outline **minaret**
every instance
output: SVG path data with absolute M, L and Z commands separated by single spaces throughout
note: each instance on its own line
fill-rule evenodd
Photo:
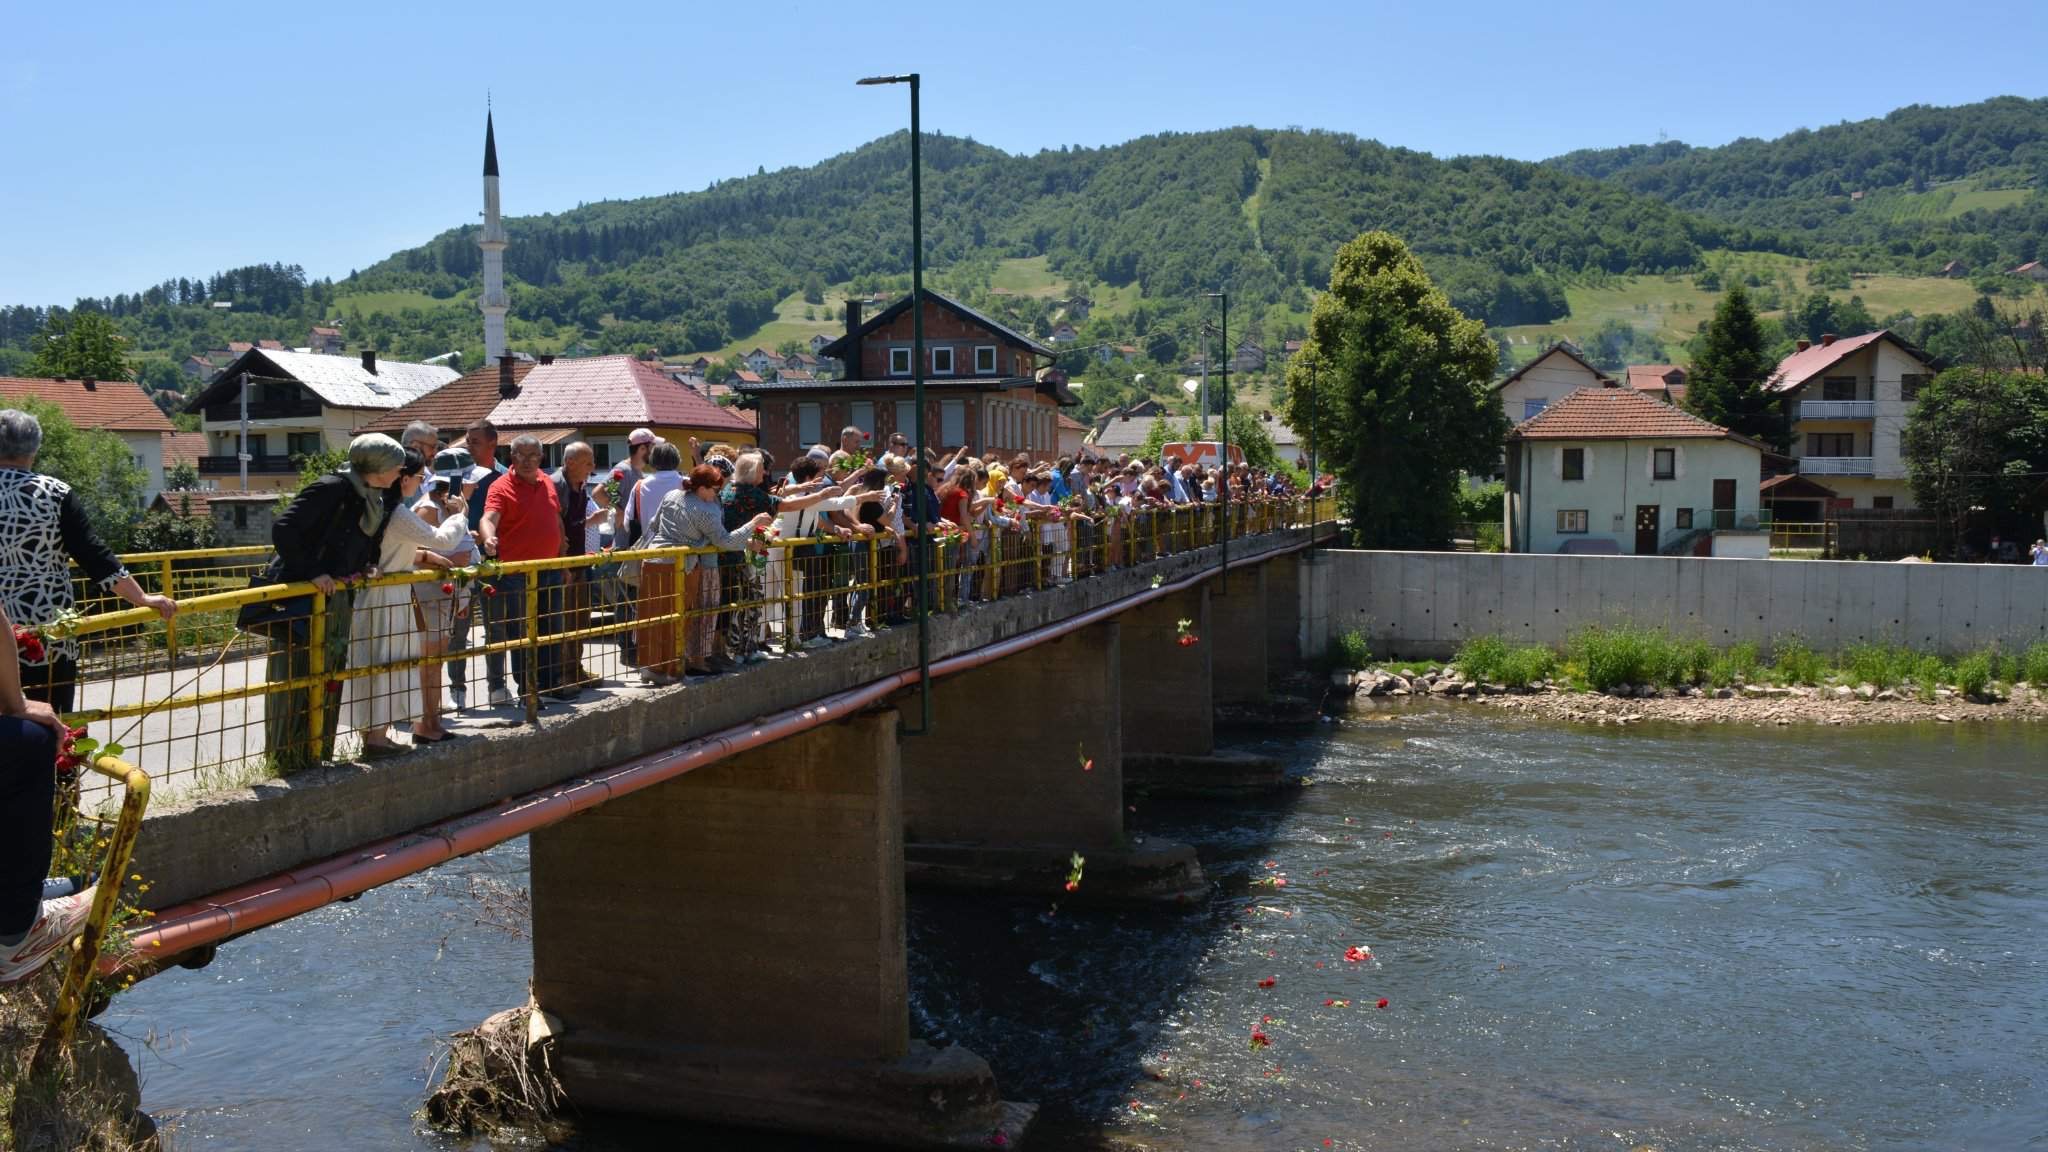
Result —
M 479 308 L 483 312 L 486 364 L 496 364 L 506 353 L 505 318 L 509 308 L 509 300 L 504 289 L 503 254 L 507 241 L 500 214 L 499 175 L 491 113 L 487 109 L 487 122 L 483 174 L 485 208 L 483 229 L 479 242 L 482 253 L 483 292 Z

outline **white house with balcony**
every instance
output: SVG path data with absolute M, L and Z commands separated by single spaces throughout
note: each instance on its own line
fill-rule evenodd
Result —
M 1899 444 L 1911 403 L 1935 372 L 1926 355 L 1886 329 L 1846 339 L 1827 334 L 1817 344 L 1801 340 L 1795 352 L 1779 363 L 1765 386 L 1781 399 L 1792 433 L 1791 450 L 1800 476 L 1815 478 L 1834 493 L 1832 506 L 1871 509 L 1905 509 L 1913 506 L 1913 497 Z
M 1768 556 L 1768 533 L 1758 517 L 1763 445 L 1630 388 L 1605 385 L 1573 391 L 1514 428 L 1508 435 L 1504 534 L 1508 551 L 1594 554 Z
M 448 366 L 379 361 L 372 350 L 354 357 L 260 349 L 245 352 L 185 404 L 185 411 L 200 413 L 209 451 L 198 459 L 198 472 L 211 488 L 240 489 L 241 465 L 238 456 L 241 431 L 243 374 L 247 375 L 248 491 L 272 491 L 295 485 L 300 469 L 298 459 L 327 449 L 344 450 L 351 439 L 383 415 L 458 378 L 461 374 Z

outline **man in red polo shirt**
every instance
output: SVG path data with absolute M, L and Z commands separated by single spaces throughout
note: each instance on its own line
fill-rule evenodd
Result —
M 563 539 L 558 498 L 553 482 L 541 471 L 542 448 L 535 436 L 521 435 L 511 443 L 511 469 L 491 484 L 477 535 L 483 553 L 504 562 L 550 559 L 563 555 Z M 503 575 L 496 583 L 497 593 L 487 601 L 487 636 L 492 643 L 525 638 L 525 573 Z M 528 681 L 528 649 L 512 649 L 512 669 L 522 691 L 553 692 L 559 685 L 559 646 L 542 643 L 536 647 L 532 685 Z M 560 630 L 560 571 L 538 573 L 540 634 L 545 636 Z

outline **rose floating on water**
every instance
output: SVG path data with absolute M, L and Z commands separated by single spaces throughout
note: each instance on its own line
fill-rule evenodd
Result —
M 1377 1000 L 1376 1005 L 1377 1009 L 1387 1009 L 1389 1006 L 1389 1000 L 1383 997 Z
M 1257 1050 L 1269 1047 L 1271 1043 L 1270 1039 L 1260 1028 L 1254 1027 L 1250 1033 L 1249 1045 L 1253 1050 Z
M 1277 984 L 1277 977 L 1267 977 L 1257 981 L 1257 986 L 1262 989 L 1272 988 Z
M 1360 963 L 1373 960 L 1373 954 L 1368 946 L 1353 946 L 1347 948 L 1343 958 L 1350 963 Z

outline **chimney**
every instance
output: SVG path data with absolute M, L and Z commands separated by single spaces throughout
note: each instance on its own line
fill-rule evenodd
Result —
M 1823 347 L 1830 346 L 1836 341 L 1837 337 L 1836 333 L 1824 333 L 1821 338 L 1821 344 Z
M 553 363 L 555 359 L 554 354 L 540 354 L 537 358 L 539 365 L 549 365 Z
M 1801 339 L 1796 342 L 1796 348 L 1797 352 L 1803 352 L 1808 350 L 1811 346 L 1811 342 L 1805 339 Z
M 96 391 L 96 382 L 93 378 L 87 377 L 82 380 L 83 387 L 85 391 L 90 392 Z
M 514 356 L 507 354 L 499 357 L 498 374 L 498 393 L 501 399 L 508 400 L 516 398 L 520 390 L 514 375 Z
M 375 350 L 371 348 L 364 348 L 360 353 L 362 369 L 373 375 L 377 373 L 377 359 Z
M 855 380 L 864 379 L 859 331 L 862 325 L 862 303 L 857 299 L 847 299 L 845 310 L 847 348 L 842 362 L 846 365 L 845 379 Z

